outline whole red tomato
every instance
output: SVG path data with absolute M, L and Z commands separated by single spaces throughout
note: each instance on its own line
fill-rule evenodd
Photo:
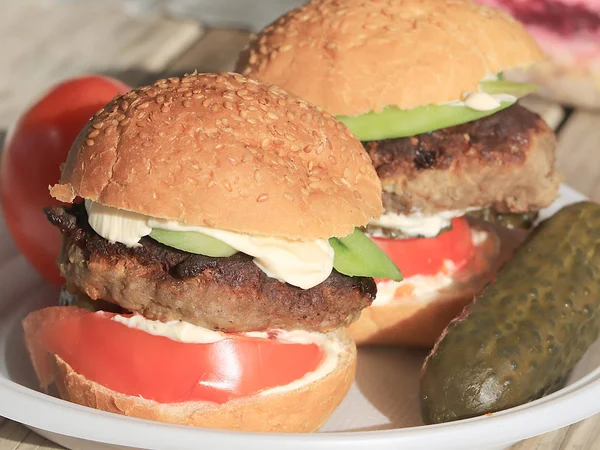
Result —
M 0 197 L 8 228 L 20 250 L 47 281 L 60 286 L 63 281 L 56 264 L 61 242 L 60 233 L 48 223 L 42 211 L 44 207 L 59 204 L 49 195 L 48 187 L 60 179 L 60 165 L 65 161 L 70 147 L 78 133 L 90 117 L 118 94 L 129 91 L 128 86 L 112 78 L 94 75 L 90 75 L 67 80 L 52 88 L 20 117 L 7 137 L 0 164 Z

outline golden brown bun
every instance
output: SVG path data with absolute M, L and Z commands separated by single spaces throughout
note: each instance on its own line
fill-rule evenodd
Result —
M 514 69 L 505 74 L 507 79 L 517 81 L 534 82 L 540 84 L 541 88 L 535 94 L 573 107 L 589 109 L 600 109 L 600 72 L 592 67 L 567 66 L 555 61 L 545 61 L 525 69 Z
M 313 239 L 347 235 L 357 226 L 364 225 L 382 212 L 380 182 L 362 145 L 346 127 L 319 109 L 279 89 L 245 78 L 236 73 L 194 75 L 158 81 L 155 85 L 138 88 L 112 101 L 89 121 L 74 143 L 62 172 L 60 184 L 51 187 L 51 195 L 66 203 L 79 196 L 107 205 L 151 216 L 234 231 L 301 239 Z
M 345 349 L 337 368 L 330 374 L 312 383 L 291 391 L 266 395 L 255 395 L 220 405 L 204 402 L 192 402 L 173 404 L 163 404 L 137 397 L 120 394 L 89 380 L 77 373 L 62 359 L 54 355 L 44 355 L 50 358 L 51 380 L 38 372 L 38 378 L 46 382 L 54 381 L 62 398 L 75 403 L 97 409 L 138 418 L 183 425 L 243 431 L 272 432 L 312 432 L 320 428 L 346 395 L 353 381 L 356 367 L 356 347 L 343 331 L 337 334 Z M 46 365 L 33 358 L 35 370 Z M 30 347 L 30 355 L 34 355 Z
M 397 1 L 333 0 L 315 0 L 287 14 L 261 32 L 240 56 L 235 70 L 248 76 L 279 86 L 321 107 L 332 114 L 353 116 L 372 111 L 381 111 L 385 106 L 392 105 L 405 109 L 460 99 L 466 91 L 475 91 L 483 76 L 540 60 L 543 56 L 538 46 L 521 25 L 504 13 L 466 0 L 401 0 Z
M 358 345 L 370 345 L 377 344 L 427 348 L 431 348 L 446 327 L 487 283 L 491 281 L 497 271 L 511 256 L 524 237 L 526 233 L 478 223 L 478 227 L 486 227 L 490 234 L 479 250 L 479 256 L 490 258 L 490 264 L 487 270 L 477 275 L 465 283 L 458 282 L 439 291 L 435 299 L 423 304 L 395 302 L 381 306 L 372 306 L 363 310 L 359 319 L 348 328 L 348 332 Z

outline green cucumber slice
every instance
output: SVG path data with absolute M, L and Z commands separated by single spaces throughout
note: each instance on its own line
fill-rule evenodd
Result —
M 393 107 L 386 107 L 381 113 L 371 112 L 356 116 L 337 116 L 337 119 L 346 124 L 353 134 L 363 141 L 367 141 L 406 137 L 466 123 L 486 117 L 510 106 L 515 102 L 508 101 L 500 101 L 501 106 L 493 110 L 487 111 L 478 111 L 465 106 L 441 105 L 428 105 L 406 110 Z M 485 81 L 480 84 L 481 90 L 490 94 L 508 94 L 519 98 L 537 90 L 537 85 L 529 83 L 518 83 L 500 80 L 501 81 Z
M 222 241 L 199 232 L 181 231 L 174 231 L 154 228 L 150 234 L 151 238 L 165 245 L 191 253 L 214 257 L 230 257 L 238 251 Z
M 330 244 L 334 250 L 334 268 L 339 272 L 348 276 L 360 276 L 389 279 L 396 281 L 402 281 L 402 275 L 399 269 L 381 249 L 363 233 L 359 229 L 355 229 L 353 233 L 345 237 L 329 239 Z
M 480 90 L 489 94 L 506 94 L 521 98 L 536 91 L 539 87 L 539 85 L 532 83 L 523 83 L 500 80 L 498 81 L 484 81 L 480 83 Z

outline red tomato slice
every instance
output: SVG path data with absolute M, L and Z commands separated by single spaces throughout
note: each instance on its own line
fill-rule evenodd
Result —
M 46 369 L 39 364 L 40 351 L 56 354 L 64 360 L 78 373 L 114 391 L 166 403 L 193 401 L 207 401 L 221 404 L 232 399 L 248 396 L 268 388 L 286 385 L 315 370 L 323 360 L 324 352 L 318 345 L 286 343 L 277 340 L 233 335 L 218 342 L 206 344 L 183 343 L 132 328 L 111 319 L 115 314 L 89 312 L 76 307 L 50 307 L 30 314 L 24 321 L 28 344 L 41 380 Z
M 392 260 L 398 267 L 405 278 L 417 275 L 436 275 L 443 269 L 445 260 L 453 261 L 458 271 L 468 262 L 475 249 L 472 239 L 470 227 L 465 217 L 452 219 L 452 230 L 444 232 L 437 236 L 432 238 L 395 239 L 374 237 L 372 239 Z
M 42 211 L 44 207 L 59 204 L 49 195 L 48 186 L 56 183 L 60 177 L 60 165 L 66 160 L 67 154 L 75 138 L 88 119 L 116 95 L 128 91 L 129 87 L 114 79 L 102 76 L 81 76 L 64 82 L 54 87 L 24 113 L 9 133 L 5 145 L 0 166 L 0 196 L 8 227 L 19 249 L 47 281 L 59 286 L 63 281 L 56 264 L 61 242 L 60 233 L 48 223 Z

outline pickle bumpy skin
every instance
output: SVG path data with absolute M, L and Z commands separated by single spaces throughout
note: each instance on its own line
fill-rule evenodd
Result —
M 600 205 L 588 201 L 566 207 L 537 227 L 498 274 L 494 283 L 488 286 L 462 314 L 450 324 L 426 360 L 420 380 L 420 401 L 423 420 L 427 423 L 437 423 L 467 418 L 516 406 L 538 398 L 556 389 L 598 336 L 600 329 Z

